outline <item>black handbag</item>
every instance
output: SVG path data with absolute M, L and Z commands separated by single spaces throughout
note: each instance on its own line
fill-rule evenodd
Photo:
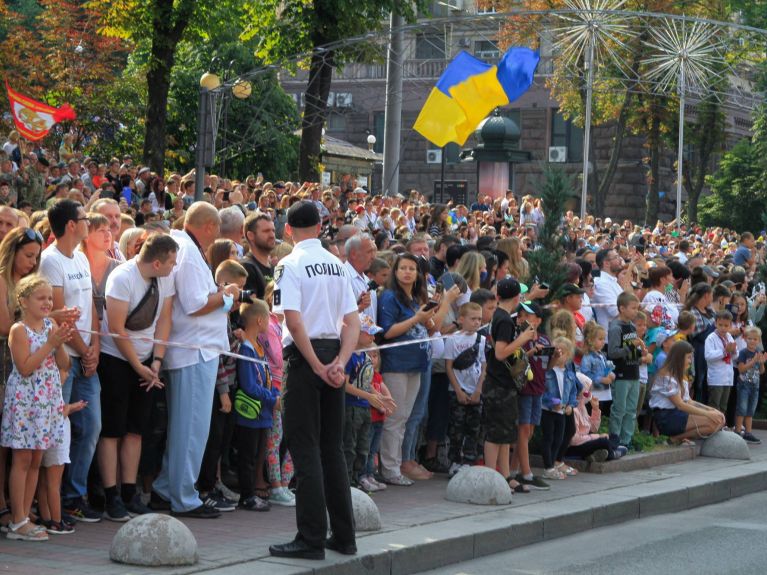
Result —
M 453 361 L 453 369 L 458 370 L 464 370 L 470 368 L 476 361 L 479 353 L 479 349 L 481 341 L 481 334 L 477 333 L 475 342 L 471 347 L 464 350 L 455 357 Z
M 158 279 L 153 277 L 147 291 L 134 309 L 128 315 L 125 322 L 125 328 L 131 331 L 141 331 L 150 327 L 154 322 L 159 304 L 159 298 Z

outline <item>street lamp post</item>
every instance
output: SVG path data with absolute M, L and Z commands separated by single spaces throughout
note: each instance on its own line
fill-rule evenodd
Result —
M 200 201 L 203 197 L 204 183 L 207 140 L 211 120 L 210 115 L 211 91 L 217 89 L 220 85 L 220 81 L 217 75 L 207 72 L 202 75 L 200 82 L 199 106 L 198 111 L 198 128 L 196 150 L 195 177 L 195 201 Z
M 376 143 L 377 139 L 375 135 L 371 133 L 372 134 L 368 134 L 367 139 L 368 148 L 369 152 L 374 152 L 374 147 Z M 373 196 L 373 187 L 374 163 L 371 168 L 369 180 L 369 193 Z

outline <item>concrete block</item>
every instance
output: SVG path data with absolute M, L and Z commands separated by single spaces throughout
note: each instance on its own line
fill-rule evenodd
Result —
M 377 506 L 373 500 L 364 492 L 352 486 L 351 491 L 351 495 L 355 525 L 356 531 L 377 531 L 381 529 L 381 517 Z
M 511 503 L 512 497 L 510 488 L 504 477 L 493 469 L 482 466 L 473 466 L 457 473 L 448 483 L 446 495 L 447 500 L 459 503 L 468 503 L 482 505 L 507 505 Z
M 191 531 L 179 520 L 167 515 L 151 513 L 139 516 L 129 521 L 118 530 L 112 541 L 109 556 L 112 561 L 133 565 L 162 566 L 194 565 L 198 560 L 197 542 Z
M 704 441 L 701 451 L 701 456 L 725 459 L 750 460 L 751 456 L 748 444 L 738 434 L 727 431 L 720 431 Z

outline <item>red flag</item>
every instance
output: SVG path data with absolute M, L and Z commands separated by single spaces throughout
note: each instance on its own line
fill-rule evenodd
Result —
M 76 114 L 69 104 L 65 104 L 58 108 L 53 107 L 25 96 L 11 89 L 6 79 L 6 87 L 11 107 L 11 112 L 17 129 L 21 136 L 31 141 L 37 141 L 45 137 L 53 126 L 62 121 L 76 119 Z

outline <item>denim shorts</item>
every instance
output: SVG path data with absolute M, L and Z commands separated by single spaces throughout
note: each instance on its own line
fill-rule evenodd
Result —
M 539 425 L 541 420 L 542 402 L 542 395 L 519 395 L 518 398 L 519 424 L 526 424 Z
M 660 433 L 667 436 L 673 436 L 685 433 L 688 419 L 688 413 L 675 408 L 671 409 L 655 409 L 653 412 L 653 418 Z
M 742 417 L 753 417 L 757 405 L 759 394 L 759 382 L 751 383 L 743 381 L 738 381 L 737 386 L 737 400 L 736 415 Z

